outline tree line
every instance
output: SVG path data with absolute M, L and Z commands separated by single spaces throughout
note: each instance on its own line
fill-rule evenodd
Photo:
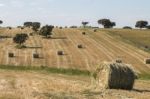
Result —
M 116 26 L 116 22 L 113 22 L 109 19 L 101 19 L 96 22 L 99 22 L 97 23 L 101 25 L 105 28 L 114 28 L 112 27 Z M 135 25 L 136 28 L 141 28 L 139 29 L 145 28 L 150 29 L 150 24 L 149 26 L 148 21 L 140 20 L 141 21 L 137 21 Z M 82 24 L 84 28 L 89 24 L 89 22 L 83 21 Z M 129 26 L 125 26 L 122 28 L 127 29 L 133 29 Z
M 112 27 L 116 26 L 116 22 L 114 22 L 109 19 L 103 18 L 105 19 L 101 19 L 96 22 L 100 25 L 101 25 L 105 28 L 114 28 Z M 24 27 L 32 27 L 32 29 L 36 32 L 37 32 L 41 25 L 41 23 L 39 22 L 24 22 L 24 25 L 23 23 Z M 150 25 L 149 25 L 148 21 L 142 20 L 138 21 L 137 21 L 135 25 L 136 28 L 141 28 L 139 29 L 145 28 L 150 29 Z M 82 24 L 84 28 L 90 23 L 86 21 L 84 21 L 80 24 Z M 122 28 L 127 29 L 125 28 L 131 29 L 131 27 L 129 26 L 125 26 Z M 0 24 L 3 24 L 3 22 L 4 21 L 0 20 Z

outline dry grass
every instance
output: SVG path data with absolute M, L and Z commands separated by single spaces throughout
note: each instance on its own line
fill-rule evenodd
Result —
M 144 64 L 144 59 L 149 57 L 150 55 L 150 54 L 136 48 L 130 45 L 123 42 L 118 42 L 118 39 L 112 37 L 106 33 L 107 32 L 97 30 L 97 32 L 93 32 L 93 29 L 89 30 L 69 29 L 54 29 L 54 33 L 53 38 L 56 38 L 54 39 L 45 39 L 40 36 L 36 35 L 30 36 L 30 37 L 25 44 L 27 48 L 21 49 L 16 49 L 15 46 L 17 45 L 12 42 L 12 38 L 7 38 L 1 39 L 0 46 L 0 64 L 7 65 L 39 66 L 44 66 L 62 68 L 68 68 L 86 70 L 94 71 L 96 67 L 96 65 L 103 61 L 112 61 L 115 59 L 122 58 L 123 62 L 127 63 L 132 64 L 139 73 L 148 73 L 150 69 L 149 66 Z M 0 35 L 13 37 L 15 34 L 23 32 L 23 33 L 27 33 L 29 34 L 33 32 L 31 29 L 27 28 L 23 29 L 23 30 L 15 28 L 14 28 L 10 30 L 6 29 L 0 29 Z M 61 49 L 66 53 L 61 57 L 57 56 L 57 51 Z M 87 47 L 83 50 L 78 49 L 77 46 L 78 44 L 82 44 Z M 36 51 L 40 56 L 41 57 L 37 59 L 33 58 L 33 53 Z M 14 58 L 8 58 L 8 54 L 9 52 L 13 52 L 15 56 Z M 82 36 L 82 32 L 85 32 L 89 35 L 85 36 Z
M 119 29 L 115 29 L 113 30 L 106 30 L 104 31 L 109 31 L 109 35 L 110 34 L 114 36 L 117 36 L 123 38 L 122 40 L 126 40 L 125 41 L 134 45 L 137 47 L 142 49 L 146 51 L 150 51 L 150 39 L 149 41 L 150 35 L 150 30 L 131 30 Z
M 0 70 L 0 99 L 63 99 L 105 99 L 103 98 L 110 99 L 117 99 L 124 98 L 122 99 L 128 98 L 132 98 L 139 99 L 137 98 L 144 99 L 149 99 L 150 95 L 150 82 L 148 81 L 136 81 L 135 84 L 134 90 L 129 91 L 121 90 L 105 90 L 95 89 L 93 85 L 88 77 L 72 76 L 73 77 L 61 75 L 46 74 L 34 72 L 28 72 L 12 71 L 8 71 Z

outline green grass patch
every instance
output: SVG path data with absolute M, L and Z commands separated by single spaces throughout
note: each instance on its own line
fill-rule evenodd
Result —
M 149 31 L 140 30 L 142 31 L 136 30 L 129 30 L 131 31 L 120 30 L 116 31 L 118 30 L 101 30 L 103 31 L 107 31 L 105 32 L 111 36 L 113 36 L 118 39 L 124 42 L 134 46 L 144 51 L 149 52 L 150 52 L 150 45 L 149 47 L 150 40 L 148 38 L 150 35 L 148 32 Z M 146 48 L 147 47 L 149 48 Z
M 90 76 L 91 75 L 90 71 L 85 70 L 73 69 L 67 68 L 69 69 L 61 68 L 50 67 L 44 66 L 39 66 L 41 67 L 33 66 L 14 66 L 6 65 L 2 65 L 1 64 L 0 69 L 9 70 L 24 71 L 36 71 L 50 73 L 60 74 L 76 76 L 81 76 L 79 75 L 84 76 Z
M 144 80 L 150 80 L 150 74 L 143 73 L 145 74 L 139 74 L 139 79 Z

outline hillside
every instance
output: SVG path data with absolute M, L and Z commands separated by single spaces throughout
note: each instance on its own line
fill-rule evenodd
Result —
M 139 99 L 143 98 L 145 99 L 149 99 L 150 95 L 150 81 L 144 78 L 144 80 L 136 80 L 134 87 L 132 91 L 118 90 L 101 90 L 97 85 L 94 79 L 87 71 L 94 71 L 99 64 L 104 61 L 114 61 L 120 57 L 123 61 L 125 63 L 133 65 L 137 72 L 149 77 L 150 65 L 146 65 L 144 62 L 144 59 L 149 57 L 150 53 L 143 51 L 129 43 L 124 42 L 123 38 L 119 38 L 111 34 L 110 35 L 110 30 L 97 30 L 99 31 L 95 32 L 91 29 L 54 29 L 52 39 L 47 39 L 37 35 L 31 36 L 26 43 L 27 48 L 23 49 L 16 49 L 16 44 L 13 43 L 12 38 L 15 34 L 20 33 L 30 33 L 33 31 L 28 28 L 22 29 L 24 30 L 14 28 L 10 30 L 8 29 L 0 29 L 0 36 L 8 36 L 8 38 L 1 38 L 0 41 L 0 77 L 0 99 L 111 99 L 119 99 L 132 98 Z M 40 56 L 40 59 L 35 59 L 31 56 L 34 52 L 38 52 Z M 64 51 L 65 54 L 62 56 L 58 56 L 56 52 L 60 50 Z M 13 58 L 8 58 L 8 53 L 13 52 L 16 56 Z M 79 49 L 76 45 L 81 44 L 85 47 L 83 49 Z M 86 32 L 86 35 L 82 35 L 82 32 Z M 20 67 L 13 68 L 12 66 L 20 66 Z M 27 66 L 26 68 L 21 66 Z M 111 30 L 113 32 L 114 34 L 114 30 Z M 30 67 L 35 66 L 37 67 Z
M 54 29 L 53 34 L 54 32 L 53 38 L 51 39 L 46 39 L 36 35 L 34 36 L 30 36 L 29 40 L 26 43 L 27 48 L 25 49 L 17 49 L 15 48 L 16 44 L 13 43 L 12 38 L 9 38 L 1 39 L 0 44 L 0 64 L 4 65 L 33 66 L 44 66 L 60 68 L 71 68 L 76 69 L 87 70 L 91 71 L 95 69 L 98 64 L 104 61 L 114 61 L 119 58 L 120 58 L 124 61 L 122 62 L 133 65 L 137 72 L 142 73 L 149 73 L 150 67 L 150 65 L 148 65 L 144 64 L 144 59 L 149 57 L 150 55 L 150 54 L 139 49 L 120 40 L 115 38 L 115 37 L 108 35 L 107 32 L 103 31 L 93 32 L 93 30 L 73 29 Z M 23 30 L 17 29 L 15 28 L 11 30 L 5 29 L 0 30 L 1 34 L 2 35 L 9 36 L 13 37 L 16 33 L 29 33 L 33 31 L 27 28 Z M 40 57 L 39 59 L 34 59 L 31 55 L 35 52 L 39 53 Z M 8 53 L 11 52 L 15 53 L 16 57 L 12 58 L 8 58 Z M 64 51 L 65 55 L 61 56 L 58 56 L 56 52 L 60 50 Z M 85 48 L 81 49 L 77 48 L 77 44 L 82 44 Z M 83 30 L 87 33 L 86 35 L 82 35 Z

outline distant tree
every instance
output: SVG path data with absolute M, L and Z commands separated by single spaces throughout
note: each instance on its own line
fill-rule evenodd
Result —
M 33 22 L 32 25 L 32 29 L 36 32 L 37 32 L 41 25 L 41 23 L 39 22 Z
M 43 26 L 41 29 L 39 34 L 45 36 L 47 39 L 49 35 L 50 37 L 52 35 L 52 31 L 54 27 L 55 26 L 49 25 L 45 25 L 47 26 Z
M 140 20 L 142 21 L 137 21 L 135 27 L 142 29 L 143 28 L 147 28 L 145 27 L 149 24 L 148 23 L 147 21 Z
M 145 27 L 148 29 L 150 29 L 150 25 L 149 25 Z
M 99 21 L 98 19 L 98 24 L 100 24 L 104 26 L 104 28 L 111 28 L 117 25 L 116 24 L 115 22 L 112 22 L 108 19 L 100 19 Z
M 132 29 L 132 27 L 128 26 L 124 26 L 123 29 Z
M 15 43 L 19 44 L 19 48 L 22 48 L 23 44 L 24 42 L 25 44 L 25 41 L 29 38 L 27 34 L 23 33 L 21 34 L 16 34 L 16 35 L 13 39 L 14 43 Z
M 4 21 L 0 20 L 0 24 L 3 24 L 3 22 Z
M 27 27 L 31 27 L 32 26 L 32 22 L 24 22 L 24 26 Z
M 89 25 L 89 22 L 82 22 L 83 27 L 85 28 L 88 23 Z
M 70 26 L 70 28 L 79 28 L 76 26 Z

